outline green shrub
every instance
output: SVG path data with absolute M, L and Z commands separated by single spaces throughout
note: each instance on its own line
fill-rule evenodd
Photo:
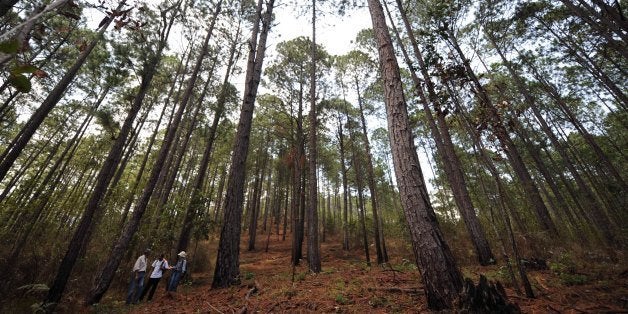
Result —
M 549 267 L 551 271 L 557 275 L 561 283 L 568 286 L 586 284 L 590 279 L 585 275 L 577 273 L 577 268 L 575 263 L 572 257 L 568 253 L 564 253 L 559 256 L 558 260 L 554 262 L 550 262 Z
M 569 286 L 576 285 L 580 285 L 584 284 L 588 282 L 588 277 L 585 275 L 581 274 L 577 274 L 561 273 L 559 277 L 562 283 Z
M 335 301 L 340 304 L 344 305 L 347 304 L 348 301 L 342 293 L 338 293 L 335 298 Z
M 385 297 L 375 296 L 369 300 L 369 305 L 374 308 L 381 307 L 387 304 L 388 302 L 388 301 Z
M 248 271 L 244 273 L 244 278 L 245 280 L 249 280 L 253 279 L 255 275 L 253 274 L 255 273 L 251 272 Z

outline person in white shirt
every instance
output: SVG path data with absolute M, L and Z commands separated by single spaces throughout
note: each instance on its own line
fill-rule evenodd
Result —
M 126 303 L 127 305 L 132 303 L 135 304 L 137 303 L 141 292 L 142 292 L 143 288 L 144 277 L 146 272 L 147 266 L 147 257 L 150 253 L 150 249 L 146 249 L 142 255 L 138 257 L 133 267 L 132 276 L 127 295 Z
M 182 250 L 178 255 L 177 264 L 172 268 L 173 270 L 172 274 L 171 274 L 169 282 L 167 286 L 167 291 L 173 292 L 176 291 L 179 282 L 183 275 L 186 273 L 187 269 L 186 252 Z
M 148 296 L 147 301 L 151 301 L 153 297 L 155 291 L 160 280 L 163 276 L 164 271 L 170 269 L 168 262 L 164 257 L 164 254 L 160 254 L 159 258 L 155 260 L 152 264 L 153 270 L 150 275 L 148 283 L 145 287 L 138 301 L 142 301 L 147 293 L 148 291 Z

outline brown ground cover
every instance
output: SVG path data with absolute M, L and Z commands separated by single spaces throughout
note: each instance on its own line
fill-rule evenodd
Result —
M 125 307 L 119 300 L 122 296 L 111 296 L 99 307 L 99 311 L 142 313 L 262 313 L 418 313 L 427 312 L 425 299 L 420 281 L 419 273 L 411 263 L 396 253 L 407 253 L 391 242 L 391 267 L 383 268 L 376 265 L 366 266 L 361 249 L 355 247 L 351 252 L 342 251 L 339 241 L 327 241 L 321 245 L 323 272 L 316 275 L 308 274 L 305 262 L 293 270 L 290 266 L 290 240 L 282 241 L 273 235 L 268 252 L 264 252 L 262 243 L 258 252 L 241 251 L 241 264 L 242 284 L 228 289 L 210 289 L 212 270 L 192 275 L 192 281 L 181 286 L 176 294 L 166 294 L 162 282 L 152 302 Z M 608 273 L 593 270 L 581 275 L 590 278 L 587 283 L 568 285 L 553 270 L 531 271 L 530 278 L 538 297 L 532 300 L 517 295 L 513 289 L 506 289 L 511 301 L 517 303 L 524 313 L 628 313 L 628 271 L 625 263 L 620 262 L 613 268 L 604 268 Z M 496 266 L 484 267 L 463 267 L 464 273 L 477 281 L 479 273 L 486 274 L 489 278 L 503 280 L 503 270 Z

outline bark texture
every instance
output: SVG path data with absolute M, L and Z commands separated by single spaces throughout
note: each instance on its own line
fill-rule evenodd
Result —
M 241 233 L 241 226 L 243 203 L 246 161 L 248 154 L 251 127 L 254 105 L 260 80 L 266 47 L 266 41 L 271 25 L 274 0 L 268 0 L 266 10 L 262 18 L 262 0 L 259 0 L 257 6 L 257 17 L 249 44 L 250 49 L 247 66 L 244 97 L 239 120 L 233 149 L 232 162 L 230 169 L 225 200 L 224 217 L 218 248 L 218 253 L 212 288 L 218 288 L 227 287 L 240 282 L 239 273 L 239 248 Z M 262 24 L 261 33 L 259 29 L 260 20 Z
M 378 47 L 380 65 L 384 82 L 384 89 L 390 140 L 392 147 L 393 161 L 402 203 L 412 240 L 415 257 L 421 271 L 429 308 L 433 310 L 451 309 L 463 286 L 462 278 L 452 254 L 444 239 L 429 199 L 409 125 L 407 107 L 403 90 L 399 69 L 381 4 L 378 0 L 369 0 L 368 4 Z

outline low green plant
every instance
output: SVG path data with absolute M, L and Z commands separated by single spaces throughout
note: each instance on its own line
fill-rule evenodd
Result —
M 246 271 L 244 274 L 244 279 L 246 280 L 250 280 L 254 278 L 255 274 L 252 272 Z
M 401 264 L 392 266 L 393 269 L 397 271 L 414 271 L 418 269 L 415 264 L 409 260 L 404 258 Z
M 589 280 L 587 276 L 582 274 L 578 274 L 560 273 L 559 277 L 562 283 L 569 286 L 586 284 Z
M 388 301 L 385 297 L 375 296 L 368 301 L 370 302 L 368 302 L 371 307 L 376 308 L 385 306 L 388 302 Z
M 297 290 L 291 288 L 287 288 L 289 289 L 284 290 L 282 294 L 290 299 L 291 298 L 297 295 Z
M 549 267 L 551 271 L 557 275 L 561 283 L 568 286 L 577 285 L 581 285 L 586 283 L 590 280 L 586 275 L 577 273 L 577 268 L 575 263 L 571 255 L 567 253 L 562 253 L 555 262 L 550 262 Z
M 347 304 L 348 300 L 346 298 L 342 293 L 338 293 L 335 298 L 335 301 L 340 304 L 344 305 Z

